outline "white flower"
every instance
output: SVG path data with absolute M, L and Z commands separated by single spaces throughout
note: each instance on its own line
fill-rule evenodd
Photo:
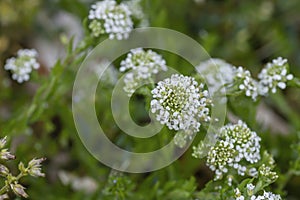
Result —
M 233 145 L 225 141 L 221 140 L 222 141 L 218 141 L 216 145 L 212 147 L 210 151 L 208 152 L 207 159 L 206 163 L 212 171 L 215 171 L 215 180 L 222 179 L 223 175 L 223 174 L 228 172 L 228 167 L 232 165 L 234 160 L 234 156 L 236 152 Z
M 273 194 L 272 192 L 267 192 L 265 190 L 263 195 L 255 196 L 256 195 L 251 196 L 251 200 L 280 200 L 282 199 L 280 195 Z
M 243 196 L 238 188 L 237 187 L 234 191 L 235 193 L 236 200 L 245 200 L 245 197 Z
M 114 0 L 103 0 L 105 1 L 100 1 L 93 5 L 92 5 L 88 18 L 90 21 L 89 28 L 91 29 L 93 37 L 97 37 L 103 34 L 108 34 L 110 39 L 119 39 L 117 40 L 127 39 L 129 35 L 133 28 L 133 22 L 131 16 L 132 15 L 131 11 L 127 5 L 123 3 L 119 4 Z
M 217 58 L 212 58 L 208 60 L 201 63 L 197 66 L 196 65 L 197 72 L 206 77 L 207 84 L 211 93 L 213 93 L 220 90 L 222 85 L 229 85 L 233 83 L 233 81 L 235 74 L 236 68 L 232 65 L 221 59 Z
M 255 101 L 258 95 L 258 85 L 257 81 L 253 79 L 249 70 L 246 70 L 241 67 L 238 67 L 236 70 L 235 78 L 236 80 L 241 82 L 239 86 L 239 90 L 244 91 L 246 96 L 250 97 Z
M 147 27 L 149 26 L 149 22 L 145 15 L 141 6 L 141 0 L 131 0 L 127 1 L 124 1 L 124 5 L 125 3 L 129 8 L 131 12 L 133 17 L 140 21 L 139 23 L 139 27 Z
M 271 91 L 272 93 L 276 93 L 277 89 L 277 87 L 281 89 L 285 89 L 286 88 L 286 84 L 288 81 L 293 79 L 293 75 L 292 74 L 288 74 L 289 67 L 287 61 L 287 59 L 283 59 L 282 57 L 278 57 L 277 59 L 272 60 L 272 62 L 267 64 L 261 71 L 258 76 L 259 80 L 259 91 L 260 95 L 266 96 Z
M 261 158 L 260 153 L 260 137 L 254 132 L 250 130 L 244 122 L 240 121 L 236 124 L 229 124 L 225 126 L 220 129 L 219 138 L 216 144 L 209 150 L 206 164 L 211 170 L 215 172 L 215 180 L 222 179 L 223 175 L 227 173 L 230 170 L 236 171 L 239 175 L 244 176 L 247 174 L 251 176 L 252 175 L 258 175 L 254 172 L 255 168 L 248 167 L 249 164 L 253 164 L 258 162 Z
M 255 186 L 251 183 L 250 183 L 246 185 L 248 195 L 251 196 L 253 195 L 253 190 L 254 192 Z
M 271 165 L 272 166 L 268 166 L 264 164 L 263 163 L 262 166 L 261 165 L 258 171 L 259 171 L 259 175 L 265 180 L 268 182 L 274 182 L 278 177 L 277 173 L 272 171 L 273 166 Z
M 187 131 L 198 132 L 201 124 L 200 121 L 208 122 L 210 120 L 209 111 L 210 113 L 209 106 L 211 105 L 211 101 L 208 97 L 208 91 L 203 89 L 204 85 L 202 84 L 198 85 L 194 78 L 181 75 L 175 74 L 168 78 L 167 78 L 162 81 L 158 82 L 156 88 L 152 90 L 153 98 L 151 102 L 151 112 L 155 114 L 158 121 L 162 124 L 166 125 L 170 129 Z
M 121 63 L 120 71 L 123 72 L 130 70 L 132 71 L 127 72 L 124 79 L 125 85 L 124 89 L 129 95 L 133 94 L 140 81 L 143 79 L 150 79 L 153 74 L 157 74 L 161 71 L 167 71 L 166 61 L 162 58 L 162 56 L 151 50 L 146 51 L 141 48 L 136 48 L 138 49 L 133 49 L 128 53 L 126 58 Z
M 4 67 L 5 70 L 10 70 L 12 73 L 12 79 L 18 81 L 16 82 L 21 83 L 25 81 L 28 81 L 30 77 L 30 73 L 31 73 L 33 69 L 38 69 L 40 66 L 36 59 L 37 55 L 38 55 L 36 50 L 32 49 L 22 49 L 17 52 L 17 57 L 10 58 L 6 60 L 6 63 Z

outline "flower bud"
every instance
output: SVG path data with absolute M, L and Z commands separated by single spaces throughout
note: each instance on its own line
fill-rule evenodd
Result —
M 1 164 L 0 165 L 0 174 L 4 176 L 8 175 L 9 173 L 9 169 L 5 166 Z
M 13 184 L 10 184 L 10 186 L 14 193 L 19 196 L 26 198 L 28 197 L 28 195 L 25 191 L 25 187 L 24 187 L 21 185 L 17 183 Z
M 29 162 L 28 167 L 28 173 L 32 176 L 37 177 L 41 176 L 39 177 L 44 177 L 45 175 L 45 174 L 41 172 L 41 163 L 46 160 L 45 158 L 42 158 L 38 159 L 33 159 Z
M 3 149 L 0 153 L 0 158 L 3 160 L 14 160 L 16 158 L 15 155 L 11 154 L 7 149 Z

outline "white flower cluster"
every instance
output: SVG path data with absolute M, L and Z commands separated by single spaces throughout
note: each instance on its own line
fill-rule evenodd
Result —
M 204 76 L 205 76 L 207 84 L 211 93 L 217 92 L 218 91 L 223 92 L 219 90 L 222 88 L 219 86 L 228 85 L 229 85 L 233 83 L 233 79 L 235 75 L 235 70 L 236 70 L 234 66 L 221 59 L 217 58 L 212 58 L 199 64 L 196 68 L 198 72 L 199 73 Z
M 31 73 L 33 69 L 38 69 L 40 66 L 36 59 L 38 54 L 36 50 L 32 49 L 22 49 L 17 52 L 17 57 L 10 58 L 6 60 L 6 63 L 4 67 L 5 70 L 10 70 L 12 73 L 12 79 L 18 81 L 16 82 L 21 83 L 30 79 L 30 73 Z
M 247 194 L 245 195 L 243 195 L 237 187 L 235 190 L 235 194 L 236 200 L 248 200 L 246 199 L 253 200 L 281 200 L 281 196 L 279 195 L 273 194 L 272 192 L 268 192 L 264 191 L 263 195 L 257 195 L 259 196 L 253 195 L 253 190 L 254 192 L 255 187 L 251 182 L 249 185 L 248 183 L 246 187 L 247 191 Z
M 114 0 L 104 0 L 99 2 L 98 2 L 91 7 L 88 18 L 90 21 L 89 28 L 91 29 L 93 37 L 97 37 L 103 34 L 108 34 L 110 39 L 119 39 L 117 40 L 127 39 L 129 35 L 133 28 L 133 22 L 131 18 L 132 13 L 130 9 L 127 5 L 123 3 L 119 4 Z
M 199 85 L 194 78 L 177 74 L 173 74 L 170 78 L 167 78 L 162 81 L 158 82 L 156 88 L 152 90 L 153 98 L 151 102 L 151 112 L 155 114 L 158 121 L 162 124 L 166 125 L 170 129 L 187 131 L 198 132 L 201 124 L 200 121 L 209 122 L 210 120 L 209 111 L 209 106 L 211 105 L 211 101 L 208 96 L 208 91 L 204 89 L 204 85 L 202 84 Z
M 245 92 L 245 95 L 248 97 L 250 97 L 255 101 L 258 95 L 258 84 L 256 80 L 252 78 L 251 74 L 249 70 L 245 70 L 244 68 L 240 67 L 239 66 L 236 70 L 236 74 L 235 77 L 236 80 L 241 82 L 238 87 L 239 87 L 240 90 Z
M 140 82 L 144 79 L 149 79 L 154 74 L 156 74 L 161 71 L 167 71 L 166 61 L 164 60 L 162 56 L 151 50 L 146 51 L 141 48 L 136 48 L 138 49 L 133 49 L 128 53 L 126 58 L 121 63 L 120 71 L 123 72 L 130 70 L 132 71 L 127 72 L 124 79 L 125 85 L 124 89 L 129 95 L 133 94 Z
M 234 83 L 239 83 L 238 89 L 244 92 L 247 97 L 251 97 L 255 101 L 258 95 L 257 81 L 252 78 L 250 71 L 246 70 L 241 67 L 236 67 L 232 65 L 221 59 L 213 58 L 201 63 L 196 67 L 198 72 L 205 76 L 209 88 L 212 93 L 216 92 L 220 92 L 224 93 L 226 90 L 220 90 L 224 88 L 228 89 L 234 85 Z
M 277 89 L 277 87 L 281 89 L 285 89 L 287 81 L 289 81 L 293 79 L 293 75 L 292 74 L 288 74 L 289 67 L 288 66 L 287 59 L 283 59 L 282 57 L 278 57 L 277 59 L 272 60 L 272 62 L 267 64 L 258 75 L 259 81 L 259 89 L 260 95 L 267 96 L 270 90 L 272 93 L 276 93 Z
M 274 194 L 271 192 L 267 192 L 265 190 L 263 195 L 254 196 L 256 195 L 251 196 L 251 200 L 280 200 L 282 199 L 280 195 Z
M 272 165 L 270 166 L 268 166 L 264 164 L 262 164 L 259 168 L 259 174 L 262 178 L 263 179 L 267 182 L 274 182 L 278 177 L 277 173 L 272 171 Z
M 149 26 L 149 22 L 147 17 L 145 15 L 141 6 L 141 0 L 131 0 L 127 1 L 124 1 L 124 5 L 125 4 L 130 8 L 132 15 L 135 19 L 139 20 L 139 22 L 138 26 L 141 27 L 147 27 Z
M 228 173 L 230 169 L 236 171 L 239 175 L 244 176 L 246 173 L 250 176 L 256 176 L 257 172 L 256 168 L 250 167 L 246 165 L 251 164 L 257 163 L 261 159 L 260 154 L 260 142 L 261 138 L 254 132 L 250 130 L 244 122 L 240 121 L 234 125 L 230 124 L 223 127 L 220 130 L 219 138 L 216 144 L 209 150 L 207 158 L 207 164 L 211 170 L 215 172 L 215 180 L 222 179 L 224 174 Z M 199 151 L 196 147 L 194 151 Z
M 287 82 L 293 79 L 293 75 L 288 73 L 289 69 L 287 59 L 283 59 L 282 57 L 278 57 L 271 62 L 266 65 L 258 75 L 258 81 L 254 79 L 251 75 L 250 71 L 245 69 L 242 67 L 236 67 L 228 63 L 221 59 L 213 58 L 201 63 L 196 67 L 198 72 L 206 77 L 206 80 L 211 93 L 217 92 L 224 92 L 223 87 L 220 83 L 223 83 L 225 87 L 224 88 L 228 90 L 230 87 L 237 85 L 238 90 L 243 91 L 247 97 L 251 97 L 255 102 L 259 94 L 262 96 L 267 96 L 269 92 L 275 93 L 278 89 L 276 88 L 285 89 L 287 85 Z

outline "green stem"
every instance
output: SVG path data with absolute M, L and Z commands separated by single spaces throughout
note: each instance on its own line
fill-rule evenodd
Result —
M 7 184 L 1 188 L 0 191 L 0 195 L 1 195 L 7 192 L 8 188 L 8 185 Z

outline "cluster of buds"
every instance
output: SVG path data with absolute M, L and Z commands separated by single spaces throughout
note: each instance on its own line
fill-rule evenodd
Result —
M 4 164 L 0 164 L 0 176 L 4 177 L 5 181 L 4 180 L 5 185 L 0 189 L 0 200 L 3 199 L 8 199 L 9 197 L 7 193 L 10 189 L 12 191 L 17 195 L 26 198 L 28 197 L 28 195 L 25 191 L 25 187 L 20 184 L 19 182 L 21 178 L 26 176 L 29 175 L 35 177 L 43 177 L 46 175 L 45 174 L 41 172 L 41 163 L 46 159 L 42 158 L 39 158 L 41 159 L 33 159 L 28 163 L 27 167 L 21 162 L 20 162 L 18 167 L 20 172 L 17 176 L 14 176 L 10 171 Z M 15 159 L 15 156 L 10 153 L 7 149 L 4 149 L 5 146 L 7 141 L 6 137 L 5 137 L 0 140 L 0 143 L 1 155 L 0 159 L 4 161 Z
M 12 79 L 18 81 L 16 82 L 21 83 L 30 79 L 30 73 L 31 73 L 33 69 L 38 69 L 40 66 L 36 59 L 38 54 L 36 50 L 32 49 L 22 49 L 17 52 L 17 57 L 13 57 L 6 60 L 6 63 L 3 69 L 11 71 L 12 75 Z

